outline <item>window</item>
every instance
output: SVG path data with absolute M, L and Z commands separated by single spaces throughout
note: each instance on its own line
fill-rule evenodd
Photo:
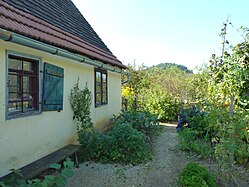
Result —
M 7 53 L 7 76 L 6 117 L 8 119 L 23 117 L 35 114 L 39 114 L 41 111 L 59 111 L 63 110 L 63 99 L 64 77 L 64 69 L 60 67 L 47 63 L 43 63 L 43 71 L 40 72 L 41 68 L 41 59 L 37 57 L 32 57 L 17 52 L 9 51 Z M 43 82 L 43 85 L 40 83 Z
M 39 81 L 38 77 L 39 61 L 37 60 L 11 55 L 8 55 L 8 81 L 7 85 L 8 89 L 8 104 L 7 109 L 8 115 L 31 112 L 29 111 L 39 110 Z
M 107 82 L 107 71 L 105 70 L 99 69 L 95 69 L 95 105 L 96 107 L 99 106 L 107 104 L 108 102 Z

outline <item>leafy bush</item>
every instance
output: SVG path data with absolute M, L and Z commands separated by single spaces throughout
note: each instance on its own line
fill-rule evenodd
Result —
M 198 131 L 198 136 L 200 137 L 204 137 L 210 133 L 209 131 L 208 133 L 208 123 L 206 117 L 201 114 L 200 115 L 199 113 L 194 116 L 189 118 L 189 120 L 190 128 L 194 130 Z
M 211 146 L 210 142 L 208 138 L 205 139 L 199 138 L 199 132 L 196 130 L 195 130 L 188 128 L 182 128 L 184 129 L 180 132 L 179 133 L 180 141 L 179 145 L 179 149 L 183 151 L 187 151 L 192 153 L 196 153 L 197 154 L 203 158 L 207 158 L 213 154 L 213 150 L 211 147 Z
M 233 117 L 229 117 L 227 110 L 223 108 L 218 108 L 210 105 L 208 115 L 203 116 L 198 114 L 188 119 L 191 128 L 185 128 L 179 133 L 180 141 L 179 146 L 180 150 L 187 151 L 195 153 L 204 158 L 211 156 L 215 158 L 222 165 L 226 167 L 229 165 L 227 164 L 233 165 L 234 163 L 239 164 L 247 164 L 249 161 L 249 145 L 248 122 L 249 124 L 248 116 L 244 113 L 234 113 Z
M 133 106 L 134 97 L 138 101 L 136 109 L 142 111 L 147 111 L 153 114 L 158 115 L 160 121 L 176 121 L 180 108 L 181 104 L 181 100 L 188 99 L 198 99 L 205 94 L 206 89 L 205 84 L 202 84 L 205 78 L 201 77 L 196 74 L 190 74 L 183 71 L 176 67 L 168 68 L 167 69 L 154 67 L 148 68 L 144 66 L 138 66 L 134 65 L 135 66 L 129 65 L 127 71 L 130 75 L 130 79 L 124 87 L 124 89 L 128 87 L 135 93 L 132 97 L 127 98 L 127 94 L 123 93 L 123 99 L 127 99 L 129 101 L 127 109 L 135 108 Z
M 140 105 L 142 105 L 142 109 L 151 113 L 157 115 L 161 122 L 162 121 L 176 121 L 180 108 L 180 103 L 179 99 L 175 99 L 173 96 L 168 93 L 161 90 L 159 91 L 154 89 L 152 90 L 146 90 L 146 91 L 140 100 Z
M 71 91 L 70 98 L 70 103 L 72 107 L 74 114 L 73 119 L 76 121 L 77 125 L 78 140 L 83 147 L 84 152 L 81 155 L 82 161 L 89 160 L 96 160 L 102 162 L 119 162 L 136 164 L 147 161 L 149 159 L 151 159 L 151 152 L 148 146 L 145 141 L 146 137 L 144 133 L 150 134 L 154 130 L 156 125 L 158 125 L 157 117 L 148 113 L 139 112 L 127 112 L 120 115 L 114 118 L 113 121 L 115 125 L 112 130 L 105 134 L 97 131 L 93 129 L 93 124 L 91 120 L 90 113 L 91 97 L 91 93 L 87 87 L 82 90 L 79 89 L 79 80 Z
M 146 143 L 145 141 L 146 137 L 144 133 L 140 132 L 136 129 L 134 129 L 132 125 L 128 123 L 124 124 L 122 124 L 115 126 L 113 130 L 107 134 L 110 136 L 115 140 L 115 144 L 111 147 L 114 148 L 115 146 L 115 149 L 118 154 L 113 157 L 113 160 L 119 160 L 125 163 L 129 163 L 136 164 L 143 162 L 145 162 L 151 159 L 151 151 L 149 147 Z
M 220 139 L 219 144 L 216 145 L 215 150 L 215 156 L 218 161 L 223 161 L 223 163 L 228 163 L 229 159 L 229 154 L 233 156 L 233 162 L 239 164 L 248 164 L 249 162 L 249 136 L 248 125 L 249 123 L 248 116 L 244 114 L 239 114 L 235 113 L 232 119 L 228 118 L 229 122 L 226 126 L 220 129 L 219 138 Z
M 151 157 L 151 151 L 149 147 L 145 141 L 146 137 L 144 133 L 140 132 L 132 127 L 132 125 L 128 123 L 120 124 L 115 126 L 112 130 L 105 134 L 95 131 L 82 131 L 79 135 L 79 142 L 82 144 L 84 152 L 81 156 L 83 161 L 88 160 L 94 160 L 99 161 L 104 163 L 108 162 L 123 163 L 127 163 L 136 164 L 148 161 Z
M 154 131 L 158 129 L 159 123 L 157 116 L 152 114 L 148 112 L 127 111 L 126 111 L 125 111 L 116 116 L 113 117 L 112 121 L 114 125 L 122 124 L 127 123 L 131 125 L 131 126 L 139 131 L 144 133 L 147 135 L 149 135 L 153 134 Z
M 83 131 L 85 130 L 78 132 L 78 140 L 81 145 L 82 145 L 83 149 L 82 155 L 81 153 L 80 156 L 80 161 L 91 160 L 91 159 L 96 160 L 103 162 L 104 162 L 104 160 L 108 159 L 108 153 L 111 149 L 111 140 L 107 139 L 110 138 L 104 134 L 94 130 L 88 131 Z
M 178 185 L 181 187 L 196 187 L 194 186 L 203 187 L 214 187 L 218 186 L 216 182 L 216 179 L 214 175 L 210 173 L 209 173 L 207 169 L 195 163 L 189 163 L 183 170 L 180 174 L 178 182 Z
M 196 131 L 199 137 L 203 137 L 207 134 L 208 128 L 207 130 L 208 124 L 205 113 L 200 111 L 201 110 L 193 106 L 192 107 L 185 109 L 182 110 L 179 116 L 178 121 L 177 132 L 178 130 L 179 132 L 186 123 L 186 126 Z

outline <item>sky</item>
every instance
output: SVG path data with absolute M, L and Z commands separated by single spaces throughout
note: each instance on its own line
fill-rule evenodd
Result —
M 191 70 L 204 63 L 208 63 L 210 56 L 214 53 L 220 56 L 222 39 L 219 35 L 223 24 L 228 16 L 233 26 L 228 27 L 227 38 L 231 45 L 239 42 L 243 39 L 237 29 L 243 26 L 249 26 L 249 15 L 248 10 L 249 4 L 249 0 L 72 0 L 83 15 L 114 55 L 125 65 L 129 63 L 133 64 L 134 62 L 138 65 L 142 64 L 149 66 L 167 62 L 185 65 Z

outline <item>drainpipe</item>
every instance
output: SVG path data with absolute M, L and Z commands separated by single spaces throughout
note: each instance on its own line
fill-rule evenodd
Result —
M 123 83 L 122 81 L 122 85 L 126 84 L 130 79 L 131 77 L 132 76 L 128 73 L 126 73 L 127 77 L 127 81 L 126 79 Z
M 22 45 L 29 47 L 46 52 L 52 54 L 56 55 L 70 59 L 77 61 L 81 63 L 85 63 L 96 67 L 102 68 L 118 73 L 122 73 L 127 75 L 127 72 L 118 67 L 116 67 L 94 60 L 92 60 L 84 56 L 76 54 L 70 52 L 54 46 L 43 43 L 15 33 L 6 31 L 7 30 L 0 29 L 0 39 L 4 40 L 4 41 L 16 43 Z M 129 80 L 125 81 L 126 82 Z

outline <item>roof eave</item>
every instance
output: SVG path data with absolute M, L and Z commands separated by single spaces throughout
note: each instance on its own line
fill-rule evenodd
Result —
M 61 48 L 48 44 L 33 39 L 13 32 L 5 31 L 7 30 L 0 29 L 0 39 L 4 40 L 4 41 L 16 43 L 22 45 L 29 47 L 46 52 L 51 54 L 60 56 L 71 59 L 77 61 L 81 63 L 85 63 L 97 67 L 106 69 L 114 72 L 121 73 L 126 73 L 126 72 L 122 70 L 127 68 L 125 65 L 121 64 L 110 65 L 110 62 L 104 62 L 96 60 L 91 60 L 93 59 L 88 58 L 84 55 L 76 54 L 62 48 Z

